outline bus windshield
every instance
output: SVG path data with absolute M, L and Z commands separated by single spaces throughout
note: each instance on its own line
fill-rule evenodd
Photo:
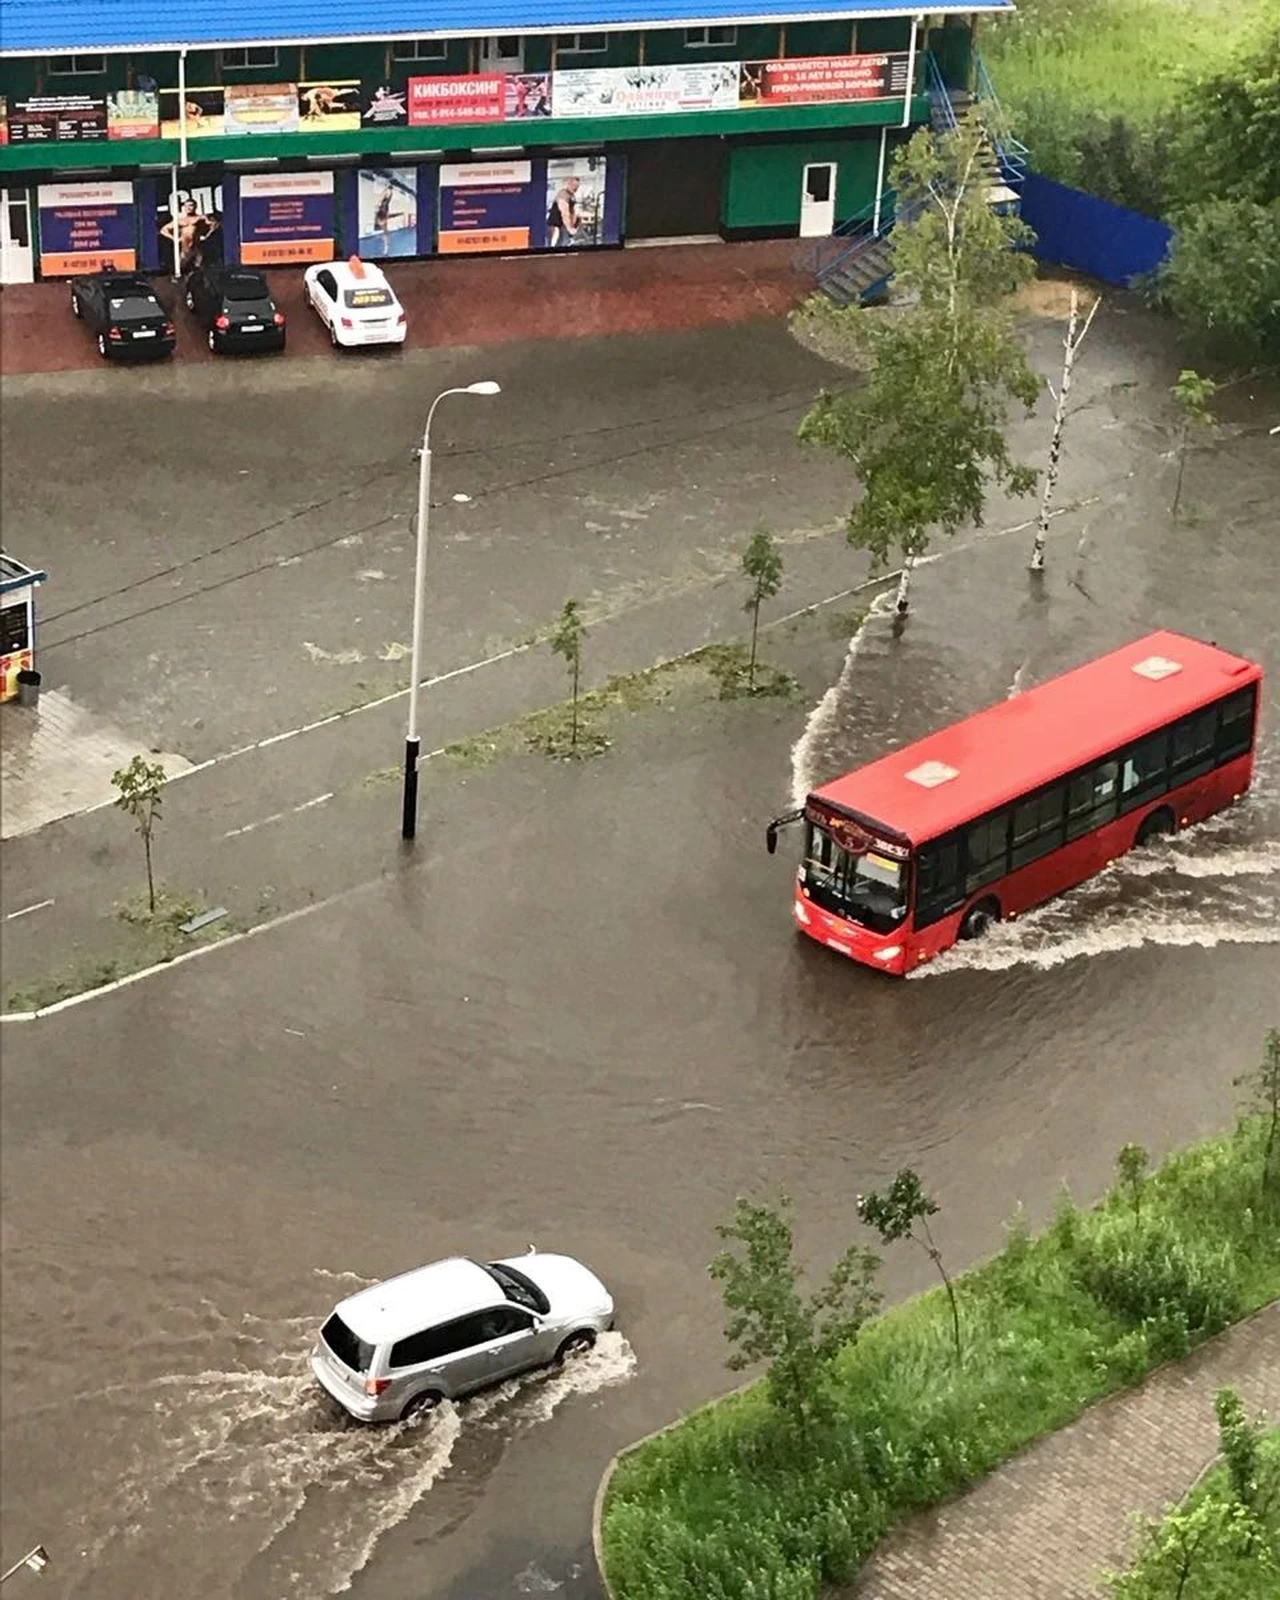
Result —
M 824 909 L 857 922 L 876 933 L 891 933 L 901 926 L 907 912 L 907 864 L 870 850 L 857 854 L 844 850 L 825 830 L 806 819 L 804 879 L 813 901 Z

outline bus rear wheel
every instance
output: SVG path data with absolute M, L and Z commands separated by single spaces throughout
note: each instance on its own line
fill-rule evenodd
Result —
M 1144 818 L 1137 831 L 1135 844 L 1140 847 L 1149 843 L 1156 838 L 1174 833 L 1174 817 L 1167 807 L 1161 807 Z
M 987 899 L 971 907 L 963 918 L 959 930 L 959 938 L 966 940 L 978 939 L 996 922 L 1000 920 L 1000 906 L 995 900 Z

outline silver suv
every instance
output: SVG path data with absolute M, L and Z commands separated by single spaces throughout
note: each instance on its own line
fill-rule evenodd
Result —
M 342 1301 L 323 1326 L 311 1358 L 313 1374 L 329 1395 L 358 1420 L 372 1422 L 409 1418 L 526 1370 L 563 1361 L 571 1354 L 590 1348 L 599 1333 L 613 1326 L 614 1302 L 596 1275 L 569 1257 L 532 1251 L 523 1257 L 484 1264 L 465 1258 L 450 1258 L 379 1283 Z

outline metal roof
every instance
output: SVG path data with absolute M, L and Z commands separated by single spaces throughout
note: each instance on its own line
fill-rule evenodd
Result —
M 47 580 L 47 573 L 41 570 L 30 568 L 6 552 L 0 552 L 0 593 L 7 593 L 16 589 L 37 584 Z
M 815 799 L 856 814 L 919 844 L 975 819 L 1095 761 L 1162 726 L 1262 676 L 1259 665 L 1213 645 L 1170 631 L 1158 631 L 886 755 L 814 791 Z
M 666 25 L 688 26 L 914 16 L 1013 10 L 1013 0 L 979 0 L 914 6 L 893 0 L 767 0 L 754 12 L 736 0 L 193 0 L 185 5 L 176 0 L 4 0 L 0 55 L 17 56 L 80 51 L 114 53 L 143 49 L 214 48 L 247 43 L 284 44 L 425 37 L 460 37 L 496 34 L 540 34 L 587 30 L 629 31 Z

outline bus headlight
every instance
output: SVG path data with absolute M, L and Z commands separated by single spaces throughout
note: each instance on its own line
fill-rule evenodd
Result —
M 899 945 L 894 945 L 873 952 L 875 960 L 887 962 L 890 961 L 901 955 L 903 948 Z
M 811 919 L 803 902 L 797 899 L 794 903 L 794 913 L 796 920 L 806 926 L 810 925 Z

